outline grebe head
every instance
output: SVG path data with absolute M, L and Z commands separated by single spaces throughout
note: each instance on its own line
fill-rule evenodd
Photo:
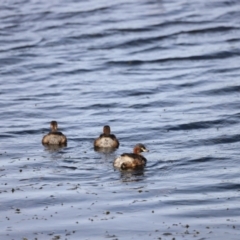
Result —
M 53 131 L 57 131 L 58 127 L 57 121 L 51 121 L 50 126 L 51 130 Z
M 107 135 L 110 135 L 111 132 L 110 127 L 111 126 L 105 125 L 103 128 L 103 133 Z
M 142 144 L 140 143 L 136 145 L 135 146 L 133 150 L 134 153 L 136 154 L 140 154 L 142 152 L 148 152 L 149 150 Z

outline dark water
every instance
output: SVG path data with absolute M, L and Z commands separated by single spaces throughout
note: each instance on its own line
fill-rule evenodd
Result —
M 193 239 L 240 240 L 240 178 L 239 174 L 240 118 L 240 1 L 174 0 L 161 0 L 73 1 L 6 0 L 0 2 L 0 97 L 1 116 L 0 133 L 1 137 L 0 158 L 0 239 L 70 239 Z M 112 162 L 115 157 L 124 152 L 129 152 L 138 141 L 145 144 L 151 151 L 143 155 L 148 159 L 146 169 L 136 172 L 120 172 L 113 169 Z M 106 155 L 93 151 L 93 141 L 101 132 L 104 124 L 109 124 L 121 143 L 120 148 L 114 153 Z M 47 149 L 41 145 L 42 136 L 47 133 L 50 120 L 57 120 L 61 130 L 69 139 L 67 148 Z

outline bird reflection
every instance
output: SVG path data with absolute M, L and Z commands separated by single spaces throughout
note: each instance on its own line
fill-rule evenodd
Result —
M 144 172 L 144 168 L 141 168 L 137 169 L 133 169 L 135 170 L 130 169 L 126 170 L 121 170 L 120 173 L 121 180 L 124 182 L 135 182 L 142 181 L 145 177 Z
M 51 153 L 52 152 L 56 152 L 64 148 L 65 147 L 67 146 L 61 145 L 50 145 L 44 144 L 45 150 Z
M 97 152 L 105 154 L 109 154 L 115 152 L 116 150 L 116 148 L 106 148 L 94 147 L 94 150 Z

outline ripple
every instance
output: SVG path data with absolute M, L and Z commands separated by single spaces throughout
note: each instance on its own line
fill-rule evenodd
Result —
M 34 238 L 54 239 L 61 238 L 92 238 L 146 239 L 171 238 L 179 239 L 208 238 L 215 239 L 224 238 L 239 239 L 238 213 L 237 208 L 239 193 L 238 157 L 240 136 L 239 119 L 239 45 L 240 37 L 238 1 L 150 1 L 118 0 L 114 2 L 101 1 L 95 2 L 68 1 L 46 2 L 22 0 L 14 0 L 10 3 L 6 1 L 0 3 L 0 28 L 2 33 L 0 42 L 1 102 L 1 127 L 0 178 L 2 203 L 0 211 L 3 217 L 0 234 L 1 239 Z M 118 171 L 113 168 L 114 158 L 124 152 L 132 151 L 133 146 L 139 142 L 145 143 L 149 149 L 147 166 L 140 171 Z M 94 152 L 93 142 L 105 124 L 109 124 L 120 141 L 120 148 L 110 154 Z M 48 123 L 55 118 L 60 124 L 60 128 L 68 137 L 68 146 L 63 148 L 56 146 L 42 146 L 41 141 L 43 135 L 49 131 Z M 85 231 L 78 231 L 80 226 Z

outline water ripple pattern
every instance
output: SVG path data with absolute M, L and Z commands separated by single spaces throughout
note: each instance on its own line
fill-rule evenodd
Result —
M 209 1 L 205 0 L 156 0 L 76 1 L 5 0 L 0 2 L 0 103 L 1 113 L 0 136 L 1 141 L 0 154 L 0 205 L 1 239 L 54 239 L 160 239 L 165 240 L 182 239 L 240 240 L 240 212 L 239 207 L 240 187 L 239 166 L 240 126 L 240 2 L 236 0 Z M 127 171 L 117 171 L 112 165 L 114 158 L 124 152 L 131 152 L 134 145 L 139 142 L 144 143 L 151 152 L 143 154 L 148 160 L 145 170 Z M 106 154 L 93 151 L 93 142 L 106 124 L 110 125 L 113 133 L 119 138 L 120 146 L 116 152 Z M 57 120 L 61 131 L 68 137 L 68 147 L 60 148 L 42 146 L 41 139 L 49 130 L 50 120 Z

